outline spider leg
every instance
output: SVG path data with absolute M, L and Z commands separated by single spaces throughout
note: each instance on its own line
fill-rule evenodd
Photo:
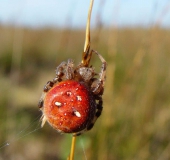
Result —
M 49 90 L 52 86 L 53 87 L 54 84 L 56 84 L 52 81 L 48 81 L 44 87 L 43 90 L 45 92 L 43 92 L 38 104 L 38 106 L 42 112 L 43 109 L 44 103 L 44 98 L 46 94 Z M 42 117 L 41 116 L 40 121 L 42 121 L 41 126 L 42 127 L 43 127 L 46 121 L 46 118 L 43 114 Z
M 92 52 L 96 53 L 100 59 L 102 63 L 101 69 L 100 76 L 99 80 L 105 82 L 106 78 L 106 72 L 107 64 L 104 58 L 96 51 L 92 50 Z
M 103 57 L 96 51 L 92 50 L 92 52 L 97 54 L 100 59 L 102 63 L 101 70 L 99 75 L 99 79 L 94 81 L 95 82 L 93 82 L 91 87 L 93 88 L 92 92 L 95 94 L 99 94 L 102 95 L 104 90 L 104 85 L 106 78 L 106 70 L 107 64 Z
M 65 69 L 66 73 L 66 79 L 69 79 L 70 80 L 74 78 L 74 64 L 72 59 L 68 59 L 67 66 L 66 67 L 66 71 Z
M 65 61 L 61 63 L 56 69 L 56 76 L 53 80 L 54 83 L 62 81 L 62 77 L 64 76 L 64 70 L 67 65 L 67 63 Z
M 52 81 L 48 81 L 44 87 L 43 90 L 44 92 L 48 92 L 48 91 L 52 86 L 53 88 L 54 82 Z
M 101 96 L 97 96 L 96 94 L 95 98 L 97 102 L 96 103 L 97 105 L 95 115 L 91 122 L 87 125 L 86 129 L 82 130 L 82 131 L 75 133 L 73 133 L 74 136 L 78 136 L 81 135 L 84 131 L 88 131 L 92 129 L 96 121 L 100 116 L 102 112 L 103 108 L 102 104 L 103 105 L 102 97 Z
M 103 105 L 102 97 L 101 96 L 97 96 L 97 98 L 96 98 L 98 101 L 95 115 L 93 119 L 89 125 L 87 126 L 87 130 L 91 130 L 93 127 L 96 121 L 100 116 L 102 112 L 103 108 L 102 104 Z
M 43 107 L 44 102 L 42 98 L 41 97 L 38 103 L 38 107 L 41 108 Z
M 45 116 L 43 114 L 40 119 L 41 122 L 42 120 L 41 127 L 42 128 L 47 120 Z
M 44 102 L 44 98 L 46 94 L 46 92 L 43 92 L 38 104 L 39 109 L 42 111 L 43 111 Z M 40 119 L 41 122 L 42 120 L 41 127 L 43 127 L 46 121 L 46 118 L 43 114 Z M 50 82 L 51 82 L 51 81 L 50 80 Z

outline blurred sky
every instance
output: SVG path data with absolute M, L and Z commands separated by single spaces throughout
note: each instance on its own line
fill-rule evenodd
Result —
M 19 25 L 24 25 L 30 27 L 44 27 L 48 26 L 57 27 L 78 27 L 76 28 L 84 27 L 86 23 L 88 9 L 90 0 L 0 0 L 0 24 L 4 24 L 9 25 L 10 24 Z M 153 25 L 158 24 L 164 27 L 170 27 L 170 0 L 95 0 L 94 2 L 91 25 L 94 26 L 98 25 L 100 19 L 102 24 L 108 26 L 113 25 L 120 26 L 144 26 L 144 27 Z

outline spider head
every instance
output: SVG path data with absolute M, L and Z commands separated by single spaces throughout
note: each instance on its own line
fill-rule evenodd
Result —
M 90 81 L 90 79 L 92 79 L 95 75 L 94 69 L 90 67 L 81 67 L 81 69 L 80 67 L 78 71 L 82 79 L 86 82 Z

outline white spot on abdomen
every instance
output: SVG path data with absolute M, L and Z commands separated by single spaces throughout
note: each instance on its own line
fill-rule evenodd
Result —
M 77 100 L 80 101 L 82 100 L 81 96 L 77 96 Z
M 60 102 L 55 102 L 55 105 L 59 107 L 63 104 Z
M 69 96 L 73 94 L 69 91 L 65 93 Z
M 74 114 L 78 117 L 80 118 L 81 116 L 81 114 L 77 111 L 75 111 Z

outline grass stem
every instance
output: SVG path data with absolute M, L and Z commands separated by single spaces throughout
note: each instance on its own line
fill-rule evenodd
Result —
M 94 0 L 91 0 L 90 3 L 88 14 L 87 22 L 86 27 L 86 33 L 85 40 L 84 49 L 84 53 L 87 49 L 87 48 L 90 44 L 90 28 L 91 14 Z
M 76 140 L 76 136 L 73 136 L 72 138 L 72 142 L 71 146 L 70 155 L 68 159 L 66 160 L 74 160 L 74 156 L 75 146 Z

